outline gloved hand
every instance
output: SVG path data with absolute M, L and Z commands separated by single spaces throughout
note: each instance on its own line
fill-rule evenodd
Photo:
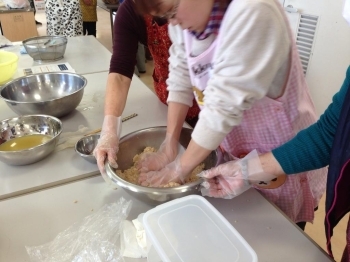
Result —
M 275 176 L 264 173 L 257 151 L 255 149 L 242 159 L 238 160 L 234 160 L 202 172 L 198 175 L 206 180 L 201 185 L 201 192 L 203 196 L 210 196 L 212 197 L 230 199 L 239 195 L 251 187 L 251 184 L 258 181 L 267 181 L 275 178 Z
M 186 172 L 180 161 L 181 157 L 179 156 L 172 162 L 167 165 L 162 169 L 159 171 L 142 172 L 139 177 L 139 183 L 143 186 L 154 187 L 158 187 L 166 185 L 171 182 L 180 183 L 178 184 L 183 184 L 184 180 L 185 180 L 186 176 L 189 172 Z
M 105 173 L 104 163 L 106 158 L 107 158 L 110 165 L 114 168 L 118 167 L 116 160 L 116 155 L 119 149 L 119 139 L 121 132 L 121 117 L 117 117 L 112 115 L 106 115 L 103 122 L 102 129 L 98 143 L 93 152 L 93 154 L 97 161 L 98 167 L 103 177 L 106 178 Z
M 137 168 L 142 172 L 155 171 L 160 170 L 173 161 L 174 161 L 178 153 L 178 141 L 169 133 L 167 133 L 165 138 L 157 152 L 151 153 L 147 153 L 143 154 L 137 165 Z

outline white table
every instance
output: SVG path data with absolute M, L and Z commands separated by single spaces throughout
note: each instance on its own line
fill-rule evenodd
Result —
M 51 186 L 69 182 L 82 178 L 98 174 L 98 170 L 97 165 L 90 163 L 78 155 L 72 147 L 67 149 L 53 153 L 46 158 L 34 164 L 23 166 L 10 166 L 0 161 L 0 200 L 13 196 L 30 192 Z M 155 126 L 166 126 L 167 107 L 159 101 L 159 99 L 135 76 L 132 81 L 123 117 L 136 113 L 139 115 L 123 123 L 122 130 L 122 136 L 134 131 L 144 128 Z M 100 128 L 103 122 L 104 98 L 105 89 L 108 72 L 85 75 L 88 83 L 85 89 L 82 101 L 75 111 L 61 119 L 63 123 L 63 132 L 76 132 L 80 124 L 93 130 Z M 14 112 L 10 110 L 4 101 L 0 99 L 0 119 L 4 119 L 16 116 Z
M 68 62 L 76 72 L 78 74 L 89 74 L 93 73 L 109 71 L 110 60 L 111 58 L 111 54 L 94 36 L 88 35 L 90 36 L 85 36 L 69 37 L 65 53 L 63 59 L 57 61 L 51 62 L 47 62 L 40 64 L 38 62 L 34 62 L 33 58 L 26 54 L 20 54 L 20 48 L 19 43 L 14 43 L 17 45 L 10 47 L 4 49 L 4 50 L 16 53 L 19 57 L 18 64 L 18 68 L 29 68 L 35 66 L 46 64 L 52 64 L 63 63 Z M 18 77 L 18 73 L 13 77 L 14 78 Z
M 106 184 L 103 179 L 99 176 L 19 197 L 0 202 L 0 261 L 23 262 L 29 260 L 24 246 L 35 246 L 44 244 L 54 239 L 56 235 L 101 207 L 105 204 L 115 202 L 121 197 L 133 201 L 131 212 L 128 218 L 130 220 L 136 218 L 138 214 L 148 210 L 152 207 L 135 199 L 120 188 L 116 190 Z M 259 262 L 321 262 L 332 261 L 328 256 L 278 210 L 255 190 L 251 189 L 240 196 L 230 200 L 207 198 L 228 220 L 248 242 L 257 254 Z M 143 259 L 126 259 L 126 261 L 146 261 Z
M 53 239 L 57 234 L 103 205 L 115 201 L 120 197 L 131 198 L 123 189 L 112 190 L 102 179 L 98 173 L 97 166 L 90 163 L 81 158 L 71 148 L 63 151 L 55 152 L 40 162 L 22 167 L 8 166 L 0 161 L 0 261 L 29 261 L 24 246 L 33 246 L 43 244 Z M 233 200 L 209 199 L 227 219 L 232 223 L 258 254 L 259 261 L 301 261 L 314 262 L 331 261 L 328 256 L 278 210 L 266 200 L 256 190 L 250 190 Z M 101 127 L 103 116 L 104 93 L 109 65 L 110 53 L 92 36 L 85 37 L 69 38 L 65 59 L 59 62 L 69 62 L 76 72 L 85 76 L 88 82 L 82 102 L 74 112 L 63 118 L 64 132 L 75 132 L 80 124 L 93 129 Z M 126 134 L 139 129 L 153 126 L 166 125 L 166 118 L 167 108 L 156 97 L 138 78 L 134 77 L 123 116 L 127 116 L 136 112 L 138 116 L 124 123 L 122 135 Z M 129 219 L 135 218 L 139 213 L 147 211 L 151 207 L 134 199 L 133 207 Z M 17 115 L 10 110 L 4 102 L 0 100 L 0 120 Z M 20 56 L 19 67 L 30 67 L 35 65 L 29 56 Z

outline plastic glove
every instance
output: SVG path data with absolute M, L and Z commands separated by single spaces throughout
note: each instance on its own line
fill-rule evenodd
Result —
M 183 184 L 184 180 L 185 180 L 186 176 L 189 172 L 185 172 L 184 169 L 181 164 L 180 157 L 179 155 L 173 162 L 172 162 L 159 171 L 151 171 L 146 173 L 144 172 L 140 174 L 139 179 L 139 183 L 143 186 L 154 187 L 158 187 L 166 185 L 171 182 L 180 183 L 178 184 Z
M 153 153 L 147 153 L 143 154 L 137 165 L 137 167 L 141 172 L 156 171 L 160 170 L 173 161 L 174 161 L 177 156 L 178 152 L 178 142 L 177 140 L 173 138 L 172 134 L 168 133 L 167 133 L 165 138 L 157 152 Z
M 117 117 L 112 115 L 106 115 L 103 122 L 102 129 L 98 143 L 93 152 L 93 154 L 97 161 L 98 167 L 101 173 L 105 177 L 105 171 L 104 164 L 106 157 L 110 165 L 114 168 L 118 167 L 116 160 L 116 155 L 119 149 L 119 139 L 121 132 L 121 117 Z
M 203 196 L 209 196 L 219 198 L 231 199 L 234 197 L 239 195 L 251 187 L 251 182 L 264 180 L 267 181 L 277 177 L 264 173 L 263 169 L 261 165 L 257 151 L 255 149 L 243 158 L 243 159 L 231 161 L 206 171 L 202 172 L 198 175 L 206 180 L 201 185 L 201 192 Z

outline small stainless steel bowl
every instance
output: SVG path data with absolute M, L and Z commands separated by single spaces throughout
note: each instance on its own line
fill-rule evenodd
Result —
M 33 114 L 41 114 L 43 113 L 57 117 L 61 117 L 73 111 L 79 104 L 82 98 L 87 81 L 83 76 L 72 73 L 43 73 L 21 77 L 9 82 L 2 86 L 0 93 L 0 97 L 4 99 L 11 110 L 20 115 Z
M 59 60 L 63 58 L 66 49 L 67 41 L 68 43 L 67 37 L 61 36 L 38 36 L 40 37 L 35 37 L 27 39 L 22 42 L 24 47 L 29 55 L 33 58 L 34 61 L 39 62 L 50 62 Z
M 92 135 L 86 136 L 82 138 L 76 143 L 75 147 L 75 151 L 82 157 L 86 160 L 92 163 L 97 163 L 96 159 L 92 153 L 96 146 L 98 142 L 98 140 L 100 136 L 99 134 L 94 134 Z
M 154 206 L 174 199 L 193 194 L 200 194 L 199 187 L 202 180 L 200 179 L 195 182 L 189 183 L 181 186 L 170 188 L 158 188 L 146 187 L 130 183 L 124 180 L 117 175 L 115 169 L 111 167 L 107 162 L 105 165 L 107 175 L 111 181 L 121 187 L 128 193 L 138 199 L 146 203 Z M 145 147 L 149 146 L 159 148 L 166 135 L 166 129 L 165 125 L 160 127 L 155 127 L 143 129 L 129 134 L 121 138 L 119 145 L 119 151 L 117 155 L 118 169 L 123 170 L 130 168 L 133 164 L 133 157 L 137 154 L 141 153 Z M 179 142 L 186 149 L 191 139 L 192 129 L 183 128 L 181 134 Z M 205 164 L 205 169 L 209 169 L 217 164 L 217 151 L 213 151 L 204 162 Z
M 61 134 L 62 130 L 62 122 L 57 118 L 46 115 L 25 115 L 0 121 L 0 144 L 17 137 L 21 137 L 36 134 L 42 134 L 52 136 L 52 138 L 44 144 L 20 151 L 0 151 L 0 160 L 10 165 L 25 165 L 34 163 L 44 158 L 53 152 Z

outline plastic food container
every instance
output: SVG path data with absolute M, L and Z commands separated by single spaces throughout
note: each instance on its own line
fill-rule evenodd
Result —
M 191 195 L 162 204 L 146 212 L 143 218 L 143 222 L 148 238 L 153 246 L 148 257 L 148 261 L 177 262 L 191 262 L 195 261 L 208 262 L 218 261 L 223 262 L 253 262 L 258 261 L 256 253 L 254 251 L 244 239 L 224 217 L 204 198 L 200 196 Z
M 16 54 L 10 52 L 4 51 L 0 51 L 0 85 L 1 85 L 7 82 L 12 78 L 15 73 L 17 69 L 18 57 Z

